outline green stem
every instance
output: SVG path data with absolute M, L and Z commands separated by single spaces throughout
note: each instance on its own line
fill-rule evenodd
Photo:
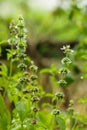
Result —
M 12 59 L 11 57 L 10 64 L 10 72 L 9 76 L 11 77 L 12 73 L 13 63 L 12 64 Z M 11 45 L 11 50 L 13 50 L 13 45 Z
M 10 72 L 9 76 L 11 77 L 12 73 L 12 67 L 13 65 L 11 60 L 10 62 Z
M 33 129 L 34 127 L 34 130 L 36 130 L 36 126 L 34 125 Z
M 77 124 L 77 120 L 76 120 L 73 127 L 72 126 L 72 130 L 75 130 L 75 128 Z
M 24 128 L 23 126 L 23 122 L 21 122 L 21 130 L 25 129 Z

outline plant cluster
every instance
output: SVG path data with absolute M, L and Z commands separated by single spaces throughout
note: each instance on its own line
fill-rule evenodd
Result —
M 67 110 L 62 109 L 62 107 L 61 107 L 64 102 L 65 96 L 62 90 L 66 88 L 68 86 L 68 82 L 65 78 L 70 74 L 71 70 L 72 58 L 73 50 L 69 48 L 71 47 L 68 45 L 64 46 L 61 49 L 65 55 L 65 56 L 61 61 L 62 67 L 59 69 L 54 66 L 53 66 L 49 69 L 44 69 L 40 72 L 45 73 L 49 73 L 52 77 L 53 80 L 58 87 L 58 92 L 50 94 L 46 93 L 45 94 L 52 97 L 52 102 L 53 103 L 49 104 L 49 109 L 46 111 L 42 109 L 40 111 L 39 104 L 40 100 L 43 95 L 42 94 L 42 90 L 38 83 L 38 68 L 31 59 L 27 56 L 26 51 L 27 44 L 26 43 L 26 31 L 24 23 L 24 19 L 20 16 L 17 22 L 16 21 L 12 21 L 10 25 L 10 33 L 11 37 L 8 41 L 10 45 L 11 49 L 8 49 L 7 59 L 8 59 L 10 63 L 9 67 L 8 67 L 4 64 L 0 64 L 0 94 L 0 105 L 3 107 L 0 107 L 0 130 L 81 130 L 85 129 L 86 126 L 87 128 L 87 117 L 83 116 L 76 112 L 76 111 L 73 107 L 73 100 L 70 100 Z M 13 73 L 14 65 L 17 71 L 16 73 Z M 59 76 L 59 80 L 55 77 Z M 9 107 L 8 103 L 9 101 L 10 105 Z M 43 102 L 42 105 L 44 105 Z M 13 102 L 13 107 L 12 105 Z
M 37 124 L 38 119 L 37 118 L 37 113 L 39 109 L 38 107 L 38 103 L 40 99 L 40 92 L 37 79 L 38 79 L 37 72 L 38 68 L 31 59 L 27 56 L 26 51 L 27 44 L 26 43 L 26 31 L 24 25 L 24 21 L 22 17 L 20 16 L 17 22 L 12 21 L 10 25 L 10 31 L 11 37 L 8 41 L 11 47 L 12 48 L 7 50 L 8 52 L 7 57 L 10 62 L 10 69 L 7 75 L 8 77 L 6 82 L 8 82 L 7 90 L 5 90 L 7 95 L 14 104 L 14 109 L 11 114 L 12 114 L 12 119 L 9 124 L 8 127 L 9 130 L 15 129 L 19 129 L 23 130 L 28 129 L 34 129 L 34 124 Z M 14 65 L 18 67 L 16 67 L 17 70 L 17 74 L 13 75 L 13 67 Z M 2 70 L 3 69 L 1 65 L 1 72 Z M 6 127 L 5 130 L 7 129 Z M 5 78 L 4 76 L 3 78 Z M 3 74 L 2 75 L 3 77 Z M 2 126 L 1 127 L 2 129 Z

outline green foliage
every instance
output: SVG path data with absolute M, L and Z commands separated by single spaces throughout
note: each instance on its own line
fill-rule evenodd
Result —
M 59 117 L 57 117 L 56 120 L 58 123 L 61 130 L 66 130 L 65 122 L 63 118 Z
M 3 97 L 0 95 L 0 106 L 1 104 L 0 111 L 0 129 L 3 130 L 8 130 L 8 126 L 10 125 L 10 117 L 11 119 L 10 114 L 6 107 L 4 103 Z
M 61 65 L 56 67 L 55 65 L 51 65 L 51 67 L 40 70 L 40 74 L 46 73 L 50 75 L 51 81 L 53 86 L 52 90 L 53 89 L 57 88 L 57 92 L 49 93 L 45 93 L 38 83 L 38 68 L 31 59 L 27 56 L 26 51 L 27 46 L 26 41 L 27 37 L 26 36 L 27 32 L 25 28 L 24 19 L 20 16 L 17 21 L 12 21 L 9 28 L 10 30 L 10 38 L 8 42 L 11 48 L 7 50 L 7 59 L 9 62 L 8 66 L 1 62 L 0 67 L 0 106 L 1 104 L 0 111 L 0 130 L 57 130 L 55 129 L 64 130 L 87 130 L 87 120 L 86 115 L 82 115 L 75 110 L 73 104 L 72 99 L 69 104 L 67 109 L 63 109 L 61 106 L 64 104 L 65 96 L 63 92 L 66 88 L 72 84 L 75 80 L 73 72 L 72 72 L 75 66 L 74 61 L 75 63 L 75 58 L 82 60 L 87 60 L 87 40 L 85 40 L 86 34 L 86 26 L 84 20 L 86 20 L 85 14 L 83 11 L 83 15 L 79 14 L 84 10 L 79 9 L 74 2 L 71 9 L 69 14 L 61 8 L 58 19 L 56 16 L 55 11 L 52 15 L 44 14 L 39 14 L 36 12 L 30 11 L 30 17 L 36 22 L 30 31 L 31 34 L 33 34 L 32 43 L 36 43 L 41 39 L 45 37 L 49 38 L 49 36 L 52 36 L 52 40 L 65 39 L 69 39 L 78 37 L 81 43 L 76 48 L 75 52 L 71 49 L 69 45 L 64 46 L 60 49 L 64 52 L 65 57 L 61 59 Z M 5 101 L 5 96 L 9 97 L 10 103 L 14 102 L 14 108 L 10 111 Z M 40 110 L 39 106 L 41 99 L 46 96 L 51 98 L 51 103 L 47 104 L 48 103 L 42 103 Z M 2 40 L 4 40 L 0 42 L 0 54 L 2 51 L 1 45 L 2 46 L 7 42 L 8 34 L 4 38 L 0 38 Z M 83 78 L 87 78 L 87 64 L 84 64 L 84 73 L 82 74 Z M 87 96 L 79 100 L 79 103 L 87 103 Z M 6 34 L 8 30 L 5 24 L 3 28 Z M 13 74 L 13 68 L 15 64 L 17 72 Z M 67 16 L 70 18 L 66 20 Z M 25 2 L 21 4 L 27 4 Z M 35 17 L 33 19 L 33 13 Z M 80 40 L 79 36 L 82 36 Z M 72 25 L 71 23 L 70 19 L 72 21 Z M 78 19 L 79 21 L 81 23 L 78 23 Z M 29 20 L 27 16 L 28 22 Z M 27 28 L 29 28 L 28 26 L 27 24 Z M 61 13 L 64 12 L 64 16 L 63 13 Z M 55 19 L 53 19 L 56 18 L 56 22 Z M 10 108 L 11 110 L 11 105 Z

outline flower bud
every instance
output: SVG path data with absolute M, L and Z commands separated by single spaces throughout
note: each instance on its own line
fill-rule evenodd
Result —
M 39 77 L 36 75 L 31 75 L 30 79 L 34 81 L 35 80 Z
M 35 97 L 32 97 L 31 101 L 33 102 L 37 102 L 41 99 L 37 96 L 33 96 Z
M 65 75 L 69 73 L 69 70 L 66 68 L 61 68 L 60 71 L 61 74 Z
M 52 115 L 59 115 L 60 114 L 60 110 L 56 109 L 54 109 L 52 113 L 54 114 Z
M 35 107 L 32 109 L 35 113 L 39 110 L 39 109 Z
M 64 80 L 62 79 L 58 81 L 58 84 L 62 87 L 66 87 L 67 86 L 67 82 Z
M 54 95 L 59 99 L 63 99 L 64 98 L 64 94 L 61 92 L 57 93 Z
M 62 62 L 62 64 L 68 65 L 72 63 L 72 62 L 68 57 L 64 57 L 66 58 L 63 58 L 61 62 Z
M 36 119 L 33 119 L 31 123 L 34 125 L 38 122 L 37 121 Z

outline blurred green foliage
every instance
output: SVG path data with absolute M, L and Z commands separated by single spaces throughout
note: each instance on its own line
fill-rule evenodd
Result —
M 29 30 L 29 37 L 30 37 L 32 42 L 36 43 L 41 40 L 45 39 L 49 39 L 54 41 L 59 40 L 72 40 L 79 39 L 80 33 L 79 35 L 79 31 L 83 31 L 85 24 L 85 22 L 83 26 L 82 23 L 86 17 L 83 15 L 86 15 L 85 9 L 81 9 L 76 6 L 78 5 L 71 5 L 72 7 L 68 9 L 64 9 L 60 7 L 59 7 L 53 11 L 49 12 L 43 11 L 39 11 L 39 9 L 33 10 L 29 5 L 29 1 L 27 0 L 23 1 L 23 0 L 18 1 L 16 0 L 10 1 L 12 0 L 5 1 L 7 0 L 2 0 L 4 1 L 0 1 L 0 14 L 1 18 L 0 21 L 0 25 L 2 36 L 0 39 L 3 37 L 6 37 L 7 40 L 8 34 L 8 26 L 9 22 L 13 17 L 17 17 L 17 15 L 22 14 L 25 20 L 27 27 Z M 5 34 L 3 36 L 3 33 L 7 33 Z M 5 7 L 5 12 L 4 10 Z

